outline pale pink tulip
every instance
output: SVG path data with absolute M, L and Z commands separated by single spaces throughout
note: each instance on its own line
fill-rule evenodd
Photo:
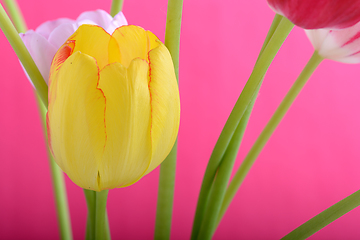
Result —
M 333 30 L 325 29 L 309 30 L 305 30 L 307 35 L 318 54 L 324 58 L 346 63 L 360 63 L 360 21 L 358 23 L 349 28 Z
M 110 34 L 117 28 L 123 25 L 127 25 L 127 21 L 122 12 L 119 13 L 113 18 L 106 12 L 102 10 L 83 12 L 76 20 L 73 20 L 65 18 L 58 19 L 53 21 L 49 21 L 42 24 L 35 30 L 30 30 L 25 33 L 21 33 L 20 36 L 22 39 L 40 71 L 40 72 L 47 84 L 52 60 L 57 51 L 65 42 L 78 28 L 81 24 L 88 24 L 97 25 L 105 29 Z

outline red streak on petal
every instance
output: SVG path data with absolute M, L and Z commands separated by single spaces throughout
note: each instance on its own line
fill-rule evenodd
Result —
M 360 32 L 357 33 L 357 34 L 352 37 L 352 38 L 342 45 L 343 48 L 344 46 L 349 44 L 353 42 L 359 38 L 360 38 Z
M 348 57 L 353 56 L 360 53 L 360 51 L 358 51 L 353 53 L 347 56 L 350 56 Z
M 74 41 L 69 41 L 61 47 L 55 55 L 52 62 L 51 67 L 49 84 L 50 86 L 51 76 L 53 73 L 58 71 L 66 59 L 72 54 L 75 43 Z
M 102 94 L 104 98 L 105 103 L 104 110 L 104 125 L 105 137 L 105 141 L 103 149 L 103 151 L 105 151 L 105 147 L 107 142 L 107 138 L 106 121 L 106 97 L 102 89 L 100 87 L 99 89 L 100 74 L 100 70 L 98 65 L 96 62 L 96 64 L 98 68 L 98 76 L 97 87 L 96 87 Z
M 149 79 L 148 86 L 150 98 L 150 118 L 151 124 L 150 129 L 150 139 L 152 139 L 152 135 L 151 133 L 152 133 L 153 117 L 153 104 L 151 88 L 150 84 L 152 80 L 151 75 L 151 70 L 152 70 L 151 66 L 151 62 L 150 57 L 148 52 L 149 69 Z

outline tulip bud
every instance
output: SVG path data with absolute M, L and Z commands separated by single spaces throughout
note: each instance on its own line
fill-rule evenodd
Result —
M 269 6 L 277 13 L 287 18 L 296 25 L 302 28 L 307 29 L 332 28 L 339 29 L 349 27 L 360 21 L 360 0 L 268 0 Z
M 127 25 L 127 22 L 122 12 L 118 14 L 113 18 L 106 12 L 102 10 L 97 10 L 95 11 L 90 11 L 82 13 L 76 20 L 73 20 L 65 18 L 58 19 L 54 21 L 49 21 L 42 24 L 35 30 L 30 30 L 25 33 L 20 33 L 20 37 L 21 37 L 30 54 L 38 68 L 46 83 L 48 84 L 51 62 L 56 52 L 77 29 L 81 24 L 88 24 L 97 25 L 105 29 L 110 34 L 117 28 L 123 25 Z
M 98 26 L 82 25 L 66 42 L 56 53 L 51 66 L 49 82 L 49 101 L 47 119 L 49 145 L 56 162 L 75 184 L 83 188 L 98 191 L 131 185 L 158 166 L 168 155 L 175 141 L 178 132 L 180 113 L 179 93 L 173 65 L 169 51 L 154 34 L 136 26 L 123 26 L 117 29 L 111 35 Z
M 324 58 L 346 63 L 360 63 L 360 22 L 349 28 L 334 30 L 321 29 L 313 30 L 305 30 L 307 35 L 318 54 Z

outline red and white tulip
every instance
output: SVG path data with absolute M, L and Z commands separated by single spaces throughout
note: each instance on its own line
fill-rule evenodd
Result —
M 268 0 L 269 6 L 277 13 L 287 18 L 296 25 L 305 29 L 316 29 L 325 28 L 340 29 L 349 27 L 360 21 L 360 0 Z
M 318 54 L 324 58 L 333 60 L 345 63 L 360 63 L 360 22 L 349 28 L 333 30 L 322 29 L 312 30 L 305 30 L 307 35 Z

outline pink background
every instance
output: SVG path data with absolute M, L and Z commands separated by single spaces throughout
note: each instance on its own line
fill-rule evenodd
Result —
M 214 239 L 279 239 L 307 220 L 360 188 L 360 148 L 359 80 L 360 70 L 359 65 L 346 65 L 326 60 L 319 67 L 257 160 L 215 234 Z M 182 30 L 180 73 L 181 112 L 176 187 L 173 220 L 172 239 L 189 239 L 197 198 L 208 158 L 226 120 L 251 71 L 274 14 L 269 8 L 265 0 L 245 1 L 185 0 Z M 0 36 L 1 51 L 0 66 L 0 170 L 0 239 L 59 239 L 53 195 L 44 141 L 36 105 L 32 90 L 11 47 L 1 31 Z M 295 27 L 268 71 L 240 150 L 237 167 L 295 79 L 311 56 L 313 50 L 303 31 Z M 154 229 L 158 174 L 158 169 L 129 188 L 110 190 L 108 206 L 110 225 L 113 239 L 152 239 Z M 35 28 L 43 22 L 61 17 L 75 18 L 84 10 L 110 9 L 110 0 L 104 1 L 87 0 L 83 1 L 66 0 L 58 1 L 39 0 L 35 1 L 18 0 L 30 28 Z M 129 23 L 151 30 L 163 40 L 167 5 L 167 0 L 125 0 L 124 11 Z M 356 209 L 314 235 L 309 239 L 360 239 L 359 221 L 360 209 Z M 66 177 L 74 239 L 84 239 L 86 215 L 86 207 L 83 192 Z

